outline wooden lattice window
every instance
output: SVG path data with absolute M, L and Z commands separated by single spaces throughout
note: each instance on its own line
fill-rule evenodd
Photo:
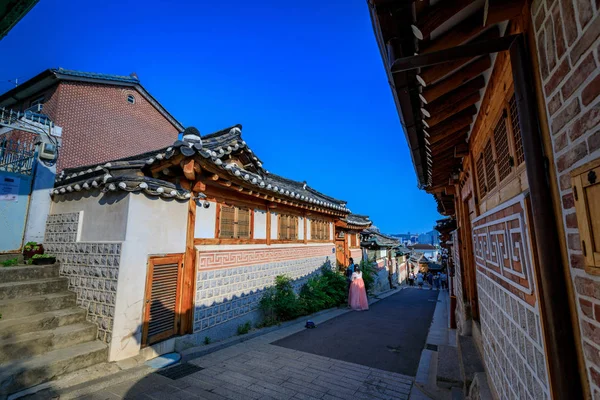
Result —
M 477 178 L 479 185 L 480 196 L 483 197 L 488 193 L 485 177 L 484 162 L 483 155 L 482 153 L 477 161 L 476 170 L 477 168 Z
M 502 116 L 494 129 L 494 138 L 499 178 L 500 182 L 509 175 L 512 169 L 512 165 L 507 132 L 506 119 L 504 114 Z
M 495 165 L 491 140 L 489 140 L 485 146 L 483 155 L 484 157 L 485 172 L 486 178 L 487 190 L 489 191 L 493 190 L 496 186 Z
M 329 240 L 330 236 L 329 223 L 325 221 L 315 220 L 311 220 L 311 240 Z
M 580 239 L 580 245 L 583 255 L 587 272 L 596 275 L 600 275 L 600 158 L 596 159 L 576 169 L 571 172 L 573 191 L 573 197 L 575 201 L 576 215 Z
M 516 101 L 514 93 L 509 102 L 509 109 L 511 125 L 512 130 L 515 149 L 515 156 L 516 166 L 517 166 L 524 162 L 524 155 L 523 148 L 521 131 L 519 122 L 519 118 Z
M 219 229 L 218 238 L 232 238 L 247 239 L 251 238 L 251 210 L 247 208 L 232 206 L 221 205 L 219 215 Z
M 278 234 L 278 239 L 283 240 L 298 240 L 298 217 L 290 215 L 279 215 L 278 218 L 279 227 Z

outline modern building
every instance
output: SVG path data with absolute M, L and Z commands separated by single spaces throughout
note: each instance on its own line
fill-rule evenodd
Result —
M 483 1 L 396 2 L 369 0 L 369 5 L 375 34 L 409 147 L 420 187 L 435 196 L 440 214 L 455 217 L 457 227 L 453 231 L 452 260 L 456 273 L 452 281 L 456 304 L 456 320 L 461 343 L 473 342 L 483 361 L 487 382 L 495 398 L 559 399 L 590 398 L 600 393 L 600 324 L 594 311 L 600 304 L 598 270 L 600 263 L 599 185 L 600 163 L 600 72 L 597 49 L 600 42 L 600 8 L 592 1 Z M 472 391 L 487 385 L 476 379 Z M 463 377 L 470 385 L 473 375 Z

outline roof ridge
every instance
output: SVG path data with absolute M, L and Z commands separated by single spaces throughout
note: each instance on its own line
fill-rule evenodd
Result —
M 77 70 L 66 69 L 61 67 L 57 68 L 51 68 L 50 70 L 54 73 L 76 76 L 93 78 L 111 80 L 115 80 L 135 82 L 139 83 L 140 81 L 137 76 L 129 75 L 122 75 L 102 73 L 96 72 L 92 72 Z
M 233 128 L 238 128 L 240 132 L 235 134 L 241 138 L 241 134 L 242 126 L 241 124 L 238 124 L 231 126 L 205 135 L 203 135 L 199 136 L 202 140 L 206 139 L 210 139 L 225 134 L 230 133 Z

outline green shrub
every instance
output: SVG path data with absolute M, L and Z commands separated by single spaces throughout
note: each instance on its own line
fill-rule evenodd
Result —
M 275 280 L 275 286 L 267 289 L 260 302 L 260 308 L 263 314 L 263 321 L 262 326 L 270 326 L 302 316 L 345 303 L 347 294 L 347 285 L 346 278 L 340 273 L 332 271 L 328 263 L 322 267 L 319 275 L 310 278 L 302 287 L 298 296 L 294 291 L 290 277 L 284 276 L 277 276 Z
M 205 345 L 209 345 L 212 341 L 210 337 L 206 336 L 205 335 L 204 341 L 203 341 Z
M 9 259 L 5 260 L 0 263 L 3 267 L 7 267 L 14 266 L 18 264 L 18 258 L 12 258 L 14 259 Z
M 371 293 L 372 289 L 374 288 L 375 276 L 377 270 L 375 266 L 375 259 L 369 260 L 362 259 L 360 263 L 360 269 L 362 272 L 362 276 L 365 286 L 367 293 Z
M 237 330 L 238 335 L 240 335 L 247 334 L 251 329 L 251 323 L 252 322 L 248 321 L 246 323 L 242 325 L 238 325 Z

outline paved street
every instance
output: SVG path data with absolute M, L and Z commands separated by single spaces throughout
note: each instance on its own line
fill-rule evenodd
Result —
M 424 345 L 438 292 L 403 290 L 374 304 L 368 312 L 351 312 L 336 310 L 314 318 L 319 328 L 307 332 L 301 322 L 190 361 L 190 365 L 203 368 L 179 379 L 171 379 L 155 373 L 140 380 L 121 383 L 81 398 L 88 400 L 143 399 L 169 400 L 174 399 L 216 399 L 220 400 L 253 399 L 408 399 L 420 353 Z M 412 370 L 411 376 L 389 371 Z M 306 341 L 313 346 L 300 345 Z M 301 347 L 302 351 L 288 347 Z M 350 349 L 343 353 L 342 348 Z M 345 346 L 337 345 L 343 341 Z

